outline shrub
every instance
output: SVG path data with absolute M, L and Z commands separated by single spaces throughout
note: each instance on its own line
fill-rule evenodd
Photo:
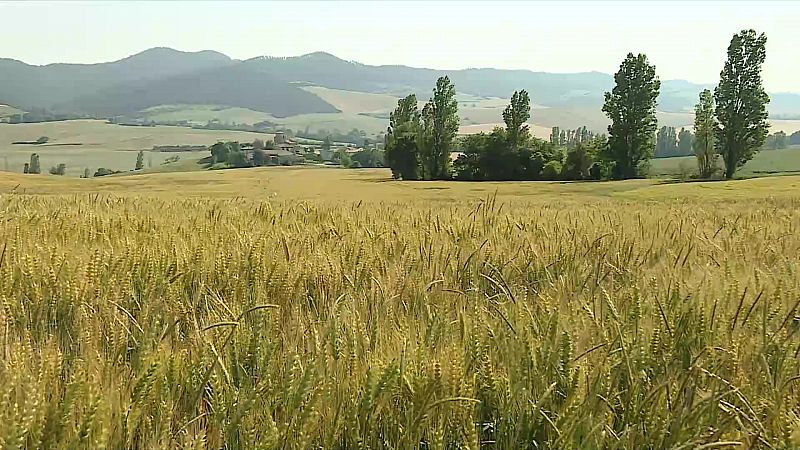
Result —
M 61 176 L 65 175 L 66 170 L 66 166 L 63 162 L 57 166 L 52 167 L 49 169 L 49 173 L 53 175 L 61 175 Z
M 545 180 L 556 180 L 560 179 L 562 167 L 561 162 L 553 160 L 546 163 L 542 171 L 542 178 Z

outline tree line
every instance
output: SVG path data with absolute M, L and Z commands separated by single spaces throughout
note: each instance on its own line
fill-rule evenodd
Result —
M 479 180 L 626 179 L 646 176 L 651 157 L 695 153 L 700 178 L 710 178 L 719 170 L 718 158 L 724 162 L 724 177 L 729 179 L 764 146 L 768 133 L 766 104 L 770 101 L 762 85 L 761 72 L 766 55 L 766 36 L 751 30 L 743 30 L 733 36 L 727 50 L 727 59 L 720 75 L 720 81 L 713 93 L 708 90 L 701 91 L 695 110 L 694 135 L 690 130 L 664 127 L 657 133 L 656 104 L 661 85 L 654 66 L 650 64 L 646 55 L 629 53 L 614 76 L 615 87 L 605 94 L 602 110 L 611 120 L 607 135 L 591 136 L 584 127 L 577 130 L 561 130 L 554 126 L 549 142 L 531 136 L 527 123 L 531 115 L 529 94 L 524 90 L 516 91 L 502 114 L 505 127 L 460 138 L 456 136 L 459 125 L 455 88 L 446 75 L 438 79 L 432 96 L 420 111 L 414 94 L 399 100 L 396 108 L 390 115 L 390 124 L 386 134 L 385 161 L 395 178 L 406 180 L 429 180 L 446 179 Z M 776 137 L 776 147 L 787 139 L 785 135 Z M 459 156 L 452 162 L 450 155 L 455 150 Z

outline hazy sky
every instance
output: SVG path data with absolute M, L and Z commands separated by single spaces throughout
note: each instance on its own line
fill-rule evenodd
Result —
M 240 60 L 260 55 L 289 56 L 324 50 L 343 58 L 370 64 L 395 64 L 448 69 L 475 67 L 515 68 L 554 72 L 599 71 L 613 73 L 627 52 L 645 52 L 654 64 L 661 79 L 685 79 L 696 82 L 717 83 L 731 35 L 745 27 L 767 32 L 768 40 L 764 79 L 767 90 L 800 92 L 799 30 L 800 1 L 762 2 L 751 1 L 707 2 L 492 2 L 467 1 L 345 2 L 56 2 L 0 2 L 0 16 L 4 38 L 0 40 L 0 57 L 10 57 L 34 64 L 57 62 L 91 63 L 115 60 L 157 45 L 188 51 L 214 49 Z

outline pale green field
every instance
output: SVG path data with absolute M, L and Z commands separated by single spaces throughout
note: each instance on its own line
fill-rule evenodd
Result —
M 315 132 L 322 130 L 347 132 L 355 128 L 364 131 L 369 134 L 376 134 L 385 131 L 388 125 L 388 120 L 364 115 L 348 113 L 317 113 L 313 114 L 305 114 L 281 118 L 272 118 L 270 121 L 280 124 L 297 132 L 304 131 L 307 127 L 310 132 Z
M 378 94 L 341 90 L 315 86 L 307 86 L 302 88 L 318 96 L 345 114 L 357 114 L 365 112 L 386 111 L 392 110 L 397 105 L 398 97 L 385 94 Z
M 18 109 L 7 105 L 1 104 L 0 105 L 0 117 L 5 117 L 13 115 L 18 114 L 22 111 Z
M 242 142 L 251 142 L 256 139 L 270 139 L 273 135 L 266 134 L 219 130 L 197 130 L 188 128 L 163 126 L 153 127 L 132 127 L 107 124 L 103 121 L 76 120 L 29 124 L 0 124 L 0 170 L 22 172 L 24 163 L 29 161 L 31 153 L 39 153 L 42 172 L 61 163 L 67 164 L 67 176 L 80 176 L 87 167 L 93 172 L 100 167 L 126 171 L 135 167 L 138 150 L 145 150 L 145 167 L 150 163 L 156 167 L 173 153 L 147 152 L 155 145 L 211 145 L 220 140 L 236 140 Z M 41 136 L 49 136 L 50 142 L 44 145 L 11 145 L 15 141 L 31 141 Z M 195 158 L 196 154 L 190 153 L 181 157 Z M 62 145 L 76 143 L 82 145 Z M 203 156 L 209 155 L 203 151 Z
M 158 122 L 170 122 L 187 121 L 194 124 L 205 124 L 210 120 L 218 120 L 224 123 L 252 124 L 267 120 L 274 120 L 270 114 L 239 107 L 228 107 L 213 105 L 164 105 L 150 108 L 141 112 L 141 116 L 146 119 Z
M 745 177 L 784 173 L 793 173 L 800 172 L 800 146 L 793 146 L 788 148 L 779 150 L 763 150 L 757 154 L 737 172 L 737 176 Z M 693 155 L 688 157 L 661 158 L 651 159 L 651 175 L 658 176 L 672 176 L 684 173 L 694 174 L 697 170 L 696 159 Z

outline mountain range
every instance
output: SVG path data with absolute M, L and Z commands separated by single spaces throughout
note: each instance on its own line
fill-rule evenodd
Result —
M 154 48 L 117 61 L 95 64 L 53 64 L 37 66 L 11 59 L 0 59 L 0 103 L 23 109 L 42 109 L 59 113 L 69 113 L 104 117 L 133 114 L 150 107 L 173 104 L 216 105 L 245 108 L 281 117 L 313 113 L 337 113 L 339 109 L 303 87 L 311 85 L 334 89 L 399 96 L 416 93 L 420 99 L 427 99 L 438 77 L 448 75 L 460 93 L 483 97 L 509 98 L 514 90 L 527 89 L 534 104 L 546 107 L 601 107 L 604 93 L 613 87 L 613 76 L 601 72 L 555 73 L 484 68 L 457 70 L 437 70 L 395 65 L 374 66 L 343 60 L 327 53 L 319 52 L 296 57 L 261 57 L 245 60 L 236 60 L 215 51 L 184 52 L 168 48 Z M 714 87 L 681 80 L 662 80 L 659 110 L 667 112 L 691 112 L 700 90 Z M 769 107 L 772 117 L 800 118 L 800 93 L 770 93 L 771 101 Z

